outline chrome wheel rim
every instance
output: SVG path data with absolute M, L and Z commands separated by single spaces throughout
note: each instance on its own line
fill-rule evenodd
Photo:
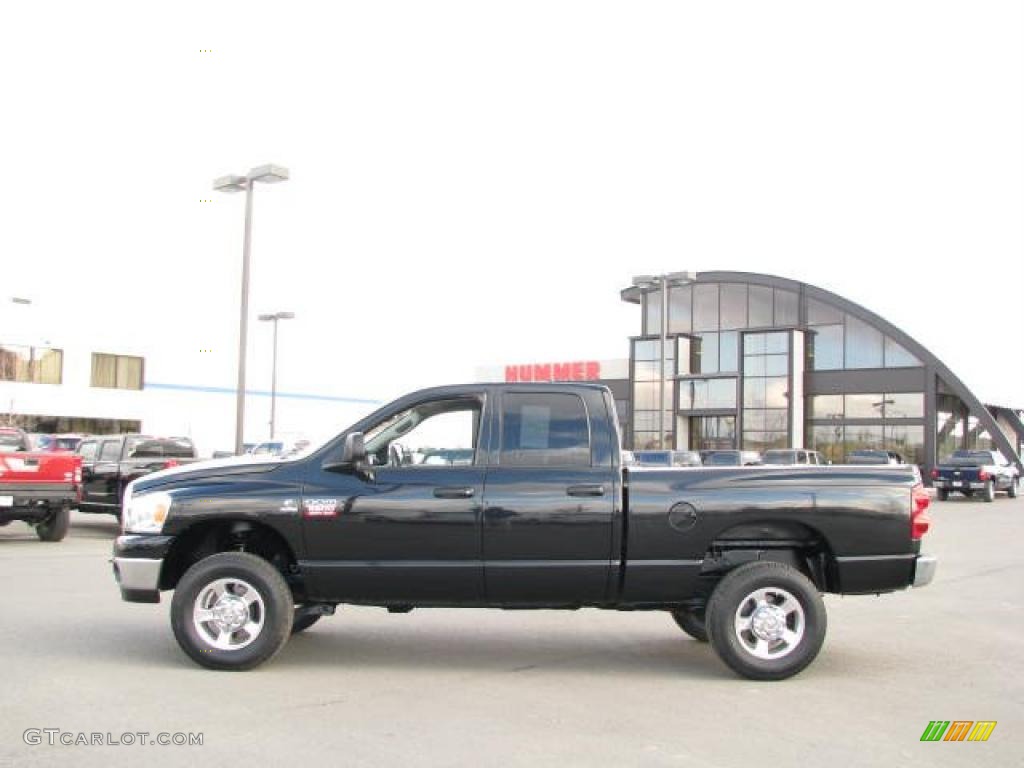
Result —
M 255 588 L 247 582 L 234 578 L 222 578 L 209 583 L 199 593 L 195 601 L 193 611 L 193 622 L 196 632 L 205 643 L 218 650 L 238 650 L 249 645 L 258 638 L 264 626 L 266 612 L 263 598 Z
M 773 660 L 787 656 L 799 645 L 804 635 L 806 624 L 805 612 L 799 601 L 789 591 L 776 587 L 766 587 L 750 593 L 740 602 L 735 614 L 734 623 L 735 634 L 745 651 L 760 659 Z

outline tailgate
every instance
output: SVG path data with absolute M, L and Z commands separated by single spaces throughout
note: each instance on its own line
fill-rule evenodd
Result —
M 27 485 L 44 484 L 57 484 L 78 485 L 81 481 L 81 457 L 73 454 L 49 453 L 1 453 L 0 458 L 0 488 L 9 484 Z
M 979 468 L 974 466 L 954 466 L 940 467 L 938 472 L 939 478 L 956 483 L 963 482 L 974 482 L 978 481 Z

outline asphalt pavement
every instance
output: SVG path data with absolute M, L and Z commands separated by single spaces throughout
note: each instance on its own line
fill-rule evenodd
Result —
M 755 683 L 737 677 L 704 645 L 688 639 L 663 612 L 521 611 L 425 609 L 391 616 L 380 608 L 344 607 L 292 641 L 271 663 L 247 673 L 212 672 L 197 667 L 177 648 L 168 622 L 169 596 L 158 606 L 122 603 L 107 561 L 116 529 L 112 517 L 74 514 L 71 535 L 63 543 L 42 543 L 20 522 L 0 530 L 0 765 L 81 766 L 201 764 L 205 765 L 482 766 L 843 766 L 1024 766 L 1024 501 L 1001 498 L 990 504 L 959 499 L 933 505 L 934 526 L 924 548 L 940 557 L 938 575 L 930 587 L 879 597 L 826 597 L 830 625 L 822 654 L 805 672 L 787 682 Z M 919 741 L 931 720 L 997 721 L 987 743 Z M 152 744 L 163 735 L 202 734 L 202 745 Z M 84 739 L 126 744 L 61 744 Z

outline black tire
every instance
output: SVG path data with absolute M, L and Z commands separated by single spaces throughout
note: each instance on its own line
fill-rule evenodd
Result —
M 687 608 L 679 608 L 671 611 L 670 613 L 676 624 L 687 634 L 694 639 L 700 642 L 708 642 L 708 636 L 705 621 L 705 612 L 702 610 L 698 610 Z
M 947 501 L 949 497 L 949 490 L 944 488 L 939 488 L 936 493 L 938 501 Z
M 193 565 L 179 581 L 171 604 L 171 622 L 175 637 L 183 651 L 199 665 L 212 669 L 239 671 L 251 669 L 269 660 L 281 650 L 290 635 L 294 613 L 293 597 L 282 575 L 265 560 L 249 553 L 229 552 L 212 555 Z M 229 644 L 239 635 L 237 648 L 218 648 L 209 634 L 218 627 L 212 622 L 198 622 L 204 626 L 202 634 L 193 618 L 198 598 L 210 596 L 212 586 L 220 580 L 243 582 L 242 587 L 252 587 L 257 602 L 245 609 L 247 620 L 262 622 L 252 639 L 243 628 L 229 633 L 227 637 Z M 229 599 L 238 596 L 236 585 L 224 593 Z M 248 590 L 244 590 L 241 596 L 248 595 Z
M 306 614 L 301 616 L 296 616 L 293 620 L 291 628 L 291 633 L 292 635 L 300 633 L 311 627 L 313 625 L 322 617 L 322 614 Z
M 985 484 L 983 494 L 983 502 L 990 503 L 994 501 L 996 494 L 994 480 L 988 480 Z
M 800 572 L 786 564 L 769 561 L 747 563 L 729 572 L 713 591 L 706 610 L 706 621 L 710 642 L 717 655 L 738 674 L 754 680 L 781 680 L 799 673 L 815 659 L 823 644 L 827 626 L 827 616 L 823 601 L 814 584 Z M 789 651 L 781 638 L 775 642 L 775 658 L 760 658 L 747 646 L 757 640 L 751 627 L 742 632 L 736 626 L 741 610 L 755 605 L 753 597 L 759 590 L 767 590 L 765 607 L 780 607 L 785 603 L 778 591 L 783 591 L 796 602 L 796 607 L 785 616 L 785 629 L 798 634 Z M 772 644 L 766 641 L 762 651 L 772 652 Z M 779 612 L 766 612 L 769 619 L 776 617 Z M 756 617 L 757 611 L 752 611 L 746 618 Z
M 44 521 L 35 526 L 35 530 L 38 537 L 41 541 L 50 542 L 58 542 L 64 539 L 69 529 L 70 523 L 70 510 L 66 508 L 62 508 L 52 512 L 50 516 Z
M 1017 478 L 1013 478 L 1007 491 L 1009 498 L 1018 498 L 1018 485 L 1019 481 Z

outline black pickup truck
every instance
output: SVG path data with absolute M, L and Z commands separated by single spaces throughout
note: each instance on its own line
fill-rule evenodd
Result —
M 80 511 L 110 513 L 120 518 L 124 490 L 131 481 L 150 473 L 196 461 L 195 447 L 188 438 L 163 438 L 137 434 L 118 434 L 86 437 L 78 446 L 77 451 L 82 460 L 83 495 L 79 507 Z
M 122 534 L 114 545 L 113 569 L 125 601 L 158 603 L 161 590 L 174 590 L 170 622 L 180 646 L 197 664 L 216 669 L 249 669 L 279 652 L 290 633 L 304 630 L 343 603 L 381 606 L 399 614 L 417 607 L 579 608 L 667 610 L 686 633 L 704 640 L 737 672 L 753 679 L 781 679 L 797 673 L 814 660 L 825 638 L 826 615 L 821 593 L 874 594 L 929 584 L 937 562 L 919 551 L 928 524 L 928 497 L 909 468 L 811 467 L 623 468 L 613 399 L 606 387 L 584 384 L 484 384 L 429 389 L 410 394 L 380 409 L 327 443 L 298 457 L 261 462 L 229 460 L 159 472 L 133 481 L 126 490 Z M 420 458 L 438 450 L 471 450 L 471 462 L 431 463 Z
M 1019 473 L 1017 467 L 1003 456 L 999 451 L 983 450 L 957 450 L 931 471 L 932 479 L 938 499 L 943 501 L 947 500 L 951 492 L 958 492 L 971 498 L 977 491 L 985 502 L 993 502 L 997 492 L 1006 492 L 1010 498 L 1016 498 L 1019 487 Z

